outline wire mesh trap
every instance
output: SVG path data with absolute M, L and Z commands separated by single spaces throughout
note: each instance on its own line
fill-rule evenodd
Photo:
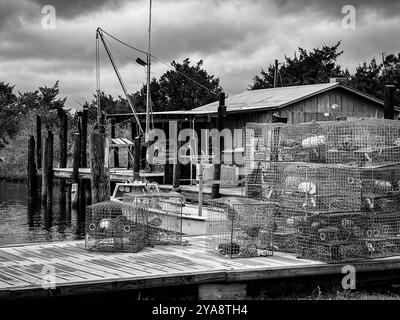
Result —
M 375 213 L 373 214 L 388 213 L 399 211 L 400 205 L 400 165 L 393 165 L 391 166 L 373 168 L 363 168 L 361 171 L 362 199 L 363 209 Z
M 269 256 L 273 254 L 272 239 L 273 217 L 275 208 L 274 204 L 267 202 L 244 198 L 234 197 L 225 198 L 210 200 L 207 207 L 206 234 L 206 250 L 211 251 L 230 258 L 240 257 Z
M 272 163 L 262 163 L 246 177 L 245 188 L 246 196 L 252 198 L 282 203 L 288 208 L 296 210 L 302 210 L 306 215 L 311 214 L 327 212 L 335 212 L 360 210 L 362 206 L 361 195 L 361 188 L 360 171 L 355 169 L 342 166 L 325 164 L 301 163 L 285 163 L 276 162 Z
M 125 203 L 113 201 L 107 201 L 91 205 L 87 208 L 86 215 L 85 250 L 93 250 L 117 252 L 137 252 L 144 248 L 148 243 L 147 230 L 147 217 L 145 213 L 137 209 L 129 203 Z
M 133 214 L 135 216 L 135 212 L 139 212 L 146 217 L 146 226 L 148 241 L 149 245 L 170 244 L 182 244 L 182 214 L 184 202 L 183 196 L 176 192 L 164 193 L 153 192 L 149 193 L 125 194 L 123 198 L 123 202 L 131 205 L 135 210 Z M 128 219 L 132 218 L 128 215 L 127 215 Z M 131 214 L 130 210 L 127 214 Z
M 400 123 L 394 120 L 368 119 L 369 120 L 312 122 L 293 125 L 284 124 L 248 123 L 245 132 L 246 160 L 251 163 L 256 161 L 255 167 L 259 161 L 263 162 L 267 161 L 321 163 L 339 163 L 354 166 L 377 165 L 399 162 L 400 156 Z
M 394 213 L 375 215 L 363 212 L 356 213 L 344 213 L 320 215 L 303 219 L 297 230 L 297 250 L 298 257 L 334 263 L 339 262 L 353 261 L 362 259 L 392 256 L 400 254 L 400 213 Z

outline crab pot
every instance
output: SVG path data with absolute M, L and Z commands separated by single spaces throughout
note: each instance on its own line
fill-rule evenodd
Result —
M 169 244 L 182 244 L 182 210 L 184 202 L 183 196 L 178 193 L 166 193 L 150 192 L 152 193 L 125 194 L 122 202 L 131 204 L 137 211 L 142 212 L 147 219 L 146 224 L 146 228 L 148 236 L 148 241 L 150 245 Z
M 264 166 L 260 165 L 257 172 L 253 171 L 253 175 L 246 179 L 246 196 L 262 200 L 275 201 L 278 203 L 284 203 L 286 207 L 296 210 L 302 210 L 305 214 L 331 212 L 347 212 L 360 210 L 362 206 L 361 193 L 360 171 L 356 168 L 352 168 L 336 165 L 320 164 L 298 163 L 281 163 L 266 163 Z
M 384 164 L 396 162 L 400 159 L 400 124 L 397 120 L 368 119 L 366 120 L 314 122 L 298 124 L 289 124 L 247 123 L 245 131 L 245 146 L 246 158 L 251 160 L 251 162 L 264 161 L 295 162 L 320 163 L 336 163 L 364 166 L 368 164 Z
M 274 217 L 274 222 L 273 227 L 272 240 L 274 251 L 286 252 L 293 253 L 297 253 L 297 248 L 296 244 L 298 231 L 300 229 L 301 231 L 302 224 L 305 219 L 304 212 L 298 211 L 278 205 Z
M 251 199 L 236 197 L 228 197 L 209 201 L 207 208 L 206 233 L 206 250 L 211 251 L 228 258 L 262 256 L 269 256 L 273 254 L 272 237 L 272 232 L 275 206 L 273 203 Z
M 307 217 L 302 224 L 302 228 L 298 229 L 297 237 L 298 257 L 332 263 L 339 262 L 354 261 L 368 258 L 385 257 L 400 254 L 400 213 L 384 213 L 376 215 L 370 212 L 360 212 L 358 213 L 346 213 L 319 215 L 311 217 Z
M 85 250 L 93 250 L 117 252 L 137 252 L 144 248 L 148 243 L 147 234 L 147 217 L 145 212 L 139 210 L 130 204 L 126 203 L 109 201 L 94 204 L 89 206 L 86 211 L 85 238 Z
M 373 168 L 363 168 L 361 172 L 362 198 L 363 208 L 368 211 L 371 211 L 376 214 L 385 213 L 391 213 L 396 211 L 399 209 L 400 191 L 400 165 L 394 165 L 390 166 Z

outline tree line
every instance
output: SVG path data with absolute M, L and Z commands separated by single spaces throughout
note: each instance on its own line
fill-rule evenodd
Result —
M 330 46 L 326 45 L 310 50 L 299 48 L 293 57 L 285 56 L 282 62 L 278 66 L 278 86 L 285 86 L 302 85 L 329 82 L 330 77 L 345 77 L 349 86 L 383 100 L 383 84 L 394 84 L 398 89 L 400 84 L 400 53 L 383 55 L 380 63 L 374 58 L 368 62 L 362 62 L 352 74 L 338 63 L 338 58 L 343 54 L 339 42 Z M 182 63 L 172 62 L 173 69 L 166 72 L 158 79 L 153 77 L 150 84 L 153 111 L 188 110 L 217 100 L 217 94 L 223 91 L 218 78 L 209 74 L 203 67 L 203 59 L 193 64 L 187 57 Z M 40 114 L 46 127 L 50 129 L 57 125 L 57 110 L 62 107 L 65 111 L 66 98 L 59 98 L 59 81 L 50 87 L 45 86 L 29 92 L 15 92 L 15 86 L 4 81 L 0 85 L 0 148 L 8 144 L 24 128 L 27 117 L 32 113 Z M 107 113 L 125 113 L 131 111 L 125 98 L 121 96 L 114 97 L 104 92 L 99 93 L 102 110 Z M 271 63 L 252 79 L 249 90 L 274 87 L 274 64 Z M 130 96 L 138 112 L 144 112 L 146 103 L 146 84 Z M 91 100 L 83 103 L 89 110 L 89 121 L 94 122 L 96 115 L 96 93 Z M 66 110 L 72 127 L 76 125 L 76 114 L 70 110 Z M 400 105 L 400 92 L 396 91 L 396 104 Z

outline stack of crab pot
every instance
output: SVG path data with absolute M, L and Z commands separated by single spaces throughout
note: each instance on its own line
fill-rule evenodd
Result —
M 339 262 L 395 255 L 400 253 L 400 125 L 397 120 L 370 120 L 323 122 L 314 122 L 295 125 L 285 124 L 266 124 L 252 123 L 246 125 L 246 180 L 245 191 L 247 197 L 275 203 L 277 207 L 274 215 L 273 238 L 272 242 L 275 250 L 295 252 L 299 257 L 329 262 Z

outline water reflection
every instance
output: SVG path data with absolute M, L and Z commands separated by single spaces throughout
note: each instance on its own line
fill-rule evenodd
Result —
M 67 199 L 66 193 L 61 190 L 59 186 L 55 186 L 53 192 L 53 198 L 51 202 L 42 204 L 40 202 L 28 208 L 27 197 L 27 188 L 26 184 L 0 181 L 0 245 L 46 241 L 71 240 L 82 239 L 84 236 L 84 230 L 85 210 L 77 210 L 71 209 Z

